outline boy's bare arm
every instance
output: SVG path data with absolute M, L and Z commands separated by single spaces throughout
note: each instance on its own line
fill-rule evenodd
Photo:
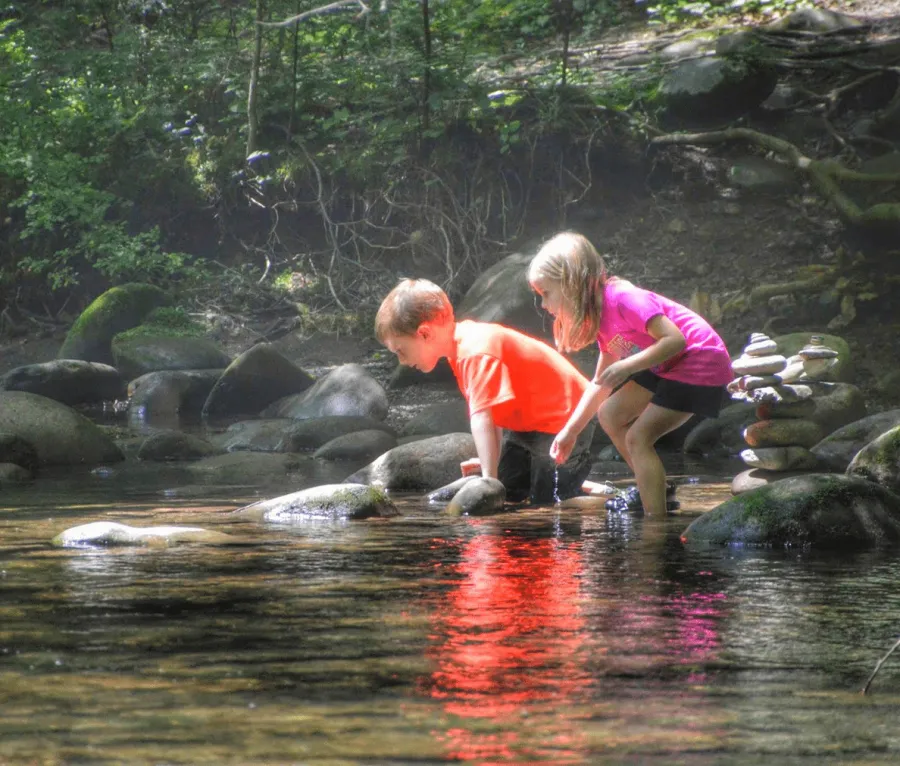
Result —
M 502 432 L 494 423 L 490 408 L 473 414 L 470 419 L 470 427 L 481 467 L 482 476 L 486 478 L 498 478 L 498 470 L 501 446 Z

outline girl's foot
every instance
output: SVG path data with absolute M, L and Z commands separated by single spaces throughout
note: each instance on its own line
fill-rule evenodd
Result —
M 640 495 L 636 485 L 628 488 L 606 502 L 605 506 L 608 511 L 617 512 L 626 512 L 630 511 L 634 512 L 643 511 L 643 507 L 640 499 Z M 668 513 L 680 509 L 680 503 L 675 497 L 675 493 L 677 488 L 674 483 L 667 483 L 666 488 L 666 509 Z

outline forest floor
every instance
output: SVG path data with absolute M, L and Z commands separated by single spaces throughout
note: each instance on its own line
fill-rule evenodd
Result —
M 784 281 L 806 266 L 833 263 L 843 242 L 840 223 L 820 199 L 801 190 L 789 196 L 723 196 L 721 187 L 701 177 L 674 179 L 667 185 L 654 184 L 652 189 L 607 200 L 601 213 L 586 222 L 569 223 L 590 237 L 610 259 L 611 271 L 687 304 L 698 289 L 723 302 L 760 284 Z M 900 405 L 900 393 L 879 390 L 876 382 L 900 360 L 900 327 L 896 300 L 885 299 L 859 304 L 857 317 L 846 327 L 832 331 L 849 341 L 856 373 L 853 381 L 863 389 L 872 412 Z M 309 368 L 324 368 L 348 362 L 371 362 L 381 358 L 385 370 L 391 363 L 373 337 L 293 332 L 275 342 L 283 354 Z M 42 335 L 0 341 L 0 373 L 23 364 L 53 360 L 65 334 L 64 328 Z M 761 330 L 774 311 L 766 306 L 752 312 L 726 313 L 716 324 L 734 355 L 740 351 L 750 333 Z M 900 34 L 900 0 L 857 0 L 853 2 L 827 2 L 822 5 L 854 15 L 883 19 L 893 34 Z M 811 323 L 808 310 L 798 324 L 789 309 L 776 311 L 782 317 L 773 323 L 774 334 L 799 331 L 825 332 L 828 321 L 837 313 L 833 306 L 823 306 L 821 316 Z M 227 351 L 237 354 L 260 339 L 260 328 L 249 326 L 228 338 Z

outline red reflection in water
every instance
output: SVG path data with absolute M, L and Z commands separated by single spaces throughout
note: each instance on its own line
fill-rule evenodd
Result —
M 588 648 L 580 594 L 582 564 L 580 552 L 553 539 L 527 540 L 484 533 L 467 542 L 460 562 L 452 571 L 463 578 L 434 604 L 434 644 L 428 654 L 437 667 L 424 684 L 423 692 L 444 702 L 445 712 L 464 718 L 516 722 L 510 731 L 499 733 L 489 726 L 483 733 L 456 726 L 441 734 L 450 756 L 485 763 L 538 755 L 536 748 L 520 741 L 521 715 L 533 703 L 578 703 L 591 680 L 584 666 Z M 543 741 L 556 763 L 571 763 L 578 751 L 571 749 L 581 737 L 571 721 L 560 714 Z
M 692 593 L 687 595 L 677 595 L 670 597 L 669 604 L 677 618 L 678 634 L 672 639 L 673 649 L 679 656 L 683 665 L 714 659 L 720 642 L 717 626 L 726 597 L 724 593 L 705 594 L 701 593 Z

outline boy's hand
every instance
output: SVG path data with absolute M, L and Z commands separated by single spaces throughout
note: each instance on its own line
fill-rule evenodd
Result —
M 461 462 L 460 464 L 461 472 L 463 477 L 481 474 L 481 464 L 479 458 L 475 457 Z
M 570 435 L 564 428 L 556 437 L 552 443 L 550 449 L 550 457 L 558 464 L 565 463 L 569 457 L 574 447 L 577 437 L 576 435 Z

